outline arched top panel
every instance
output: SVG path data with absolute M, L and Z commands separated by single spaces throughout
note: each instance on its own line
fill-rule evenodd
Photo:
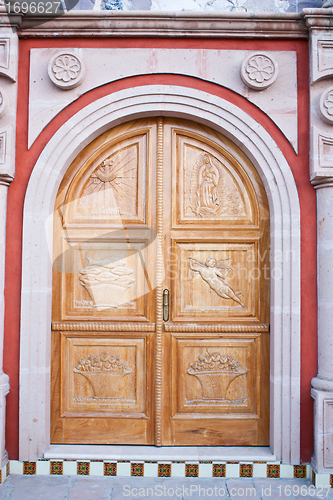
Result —
M 72 163 L 65 175 L 59 190 L 56 208 L 61 210 L 64 228 L 93 224 L 98 226 L 147 224 L 146 202 L 149 185 L 148 174 L 152 168 L 156 154 L 153 150 L 156 133 L 156 119 L 142 119 L 123 124 L 102 134 L 88 145 L 84 149 Z M 258 226 L 260 218 L 268 218 L 268 203 L 263 185 L 253 165 L 237 146 L 224 136 L 206 127 L 198 127 L 195 123 L 183 120 L 181 125 L 169 121 L 171 128 L 171 141 L 172 157 L 167 157 L 172 165 L 172 176 L 178 192 L 173 212 L 173 222 L 175 226 L 182 225 L 195 227 L 198 223 L 208 226 L 230 226 L 235 225 Z M 165 170 L 169 172 L 169 166 L 165 164 Z

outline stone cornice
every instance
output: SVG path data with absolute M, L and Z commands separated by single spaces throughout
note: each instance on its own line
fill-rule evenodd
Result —
M 107 11 L 102 13 L 90 11 L 71 11 L 58 18 L 48 20 L 42 17 L 24 17 L 20 27 L 19 36 L 24 37 L 51 37 L 55 38 L 80 37 L 182 37 L 195 37 L 218 38 L 234 37 L 243 38 L 308 38 L 308 31 L 303 18 L 301 14 L 261 14 L 239 13 L 174 12 L 128 11 Z
M 333 187 L 333 177 L 327 176 L 328 177 L 322 176 L 314 176 L 311 178 L 311 182 L 315 189 L 319 189 L 329 187 Z
M 13 176 L 10 175 L 6 173 L 0 173 L 0 185 L 2 185 L 9 186 L 14 179 Z
M 17 31 L 19 26 L 21 23 L 22 19 L 22 15 L 13 14 L 13 15 L 8 16 L 7 11 L 4 5 L 0 5 L 0 28 L 3 29 L 3 28 L 8 29 L 8 28 L 12 30 Z
M 318 8 L 316 9 L 303 9 L 302 14 L 304 18 L 306 25 L 309 30 L 320 29 L 333 29 L 333 8 Z

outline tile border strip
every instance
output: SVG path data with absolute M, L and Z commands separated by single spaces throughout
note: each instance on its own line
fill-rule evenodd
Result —
M 182 478 L 191 477 L 208 478 L 212 477 L 229 478 L 241 478 L 245 477 L 264 478 L 281 478 L 285 479 L 302 478 L 311 479 L 315 487 L 333 487 L 333 474 L 315 474 L 310 465 L 286 465 L 279 462 L 264 462 L 242 461 L 238 462 L 216 461 L 211 462 L 203 461 L 150 461 L 134 460 L 130 461 L 112 460 L 77 460 L 41 459 L 34 462 L 24 462 L 13 460 L 8 461 L 0 471 L 0 484 L 2 484 L 10 474 L 35 475 L 68 475 L 134 477 L 174 477 Z

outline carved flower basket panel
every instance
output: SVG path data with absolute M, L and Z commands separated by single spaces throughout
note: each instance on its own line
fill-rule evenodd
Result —
M 125 371 L 121 373 L 100 371 L 88 372 L 83 372 L 74 368 L 74 372 L 79 374 L 86 378 L 90 384 L 92 388 L 94 394 L 94 398 L 109 399 L 118 399 L 120 396 L 121 383 L 124 377 L 132 372 L 132 369 L 129 368 Z
M 216 371 L 196 372 L 195 370 L 189 369 L 188 372 L 191 375 L 195 376 L 199 381 L 201 385 L 203 393 L 203 399 L 212 399 L 216 400 L 227 399 L 227 392 L 230 385 L 233 380 L 241 375 L 245 374 L 247 372 L 247 368 L 243 367 L 239 367 L 237 371 L 232 372 L 226 371 L 224 372 L 220 371 Z

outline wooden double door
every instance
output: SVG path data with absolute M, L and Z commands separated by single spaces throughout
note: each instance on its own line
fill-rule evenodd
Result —
M 51 443 L 241 446 L 269 445 L 269 209 L 263 185 L 253 165 L 235 144 L 212 129 L 184 120 L 156 118 L 129 122 L 105 132 L 82 151 L 69 168 L 59 189 L 54 212 L 54 238 L 51 403 Z

